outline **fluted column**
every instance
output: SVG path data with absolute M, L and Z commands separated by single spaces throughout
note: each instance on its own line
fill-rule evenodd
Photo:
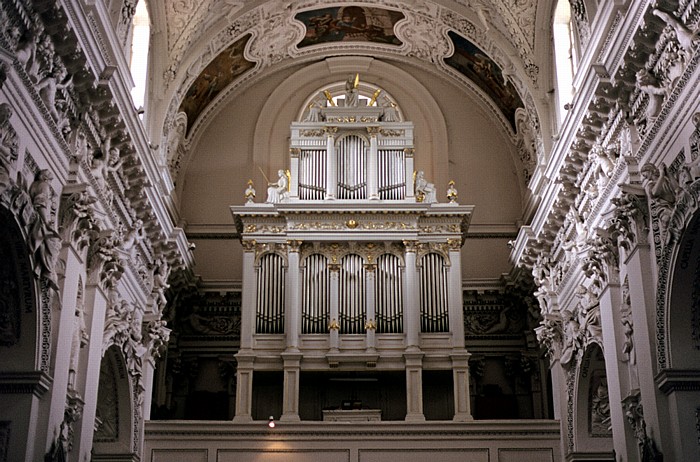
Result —
M 419 292 L 416 263 L 416 241 L 404 241 L 405 249 L 405 283 L 403 288 L 404 310 L 405 342 L 406 350 L 418 350 L 420 347 L 420 337 Z
M 368 177 L 367 175 L 368 195 L 369 199 L 374 200 L 379 200 L 378 189 L 378 141 L 377 136 L 379 131 L 379 127 L 367 127 L 367 130 L 370 136 L 370 146 L 367 169 Z
M 288 258 L 288 266 L 286 280 L 286 311 L 285 316 L 287 348 L 288 352 L 298 351 L 300 330 L 299 326 L 301 314 L 300 287 L 300 283 L 299 276 L 300 272 L 299 263 L 299 253 L 301 241 L 295 240 L 291 240 L 287 242 L 289 247 Z
M 325 127 L 325 132 L 327 137 L 326 152 L 327 157 L 326 168 L 326 193 L 325 200 L 334 200 L 337 196 L 337 159 L 335 154 L 334 139 L 334 135 L 337 131 L 337 127 Z

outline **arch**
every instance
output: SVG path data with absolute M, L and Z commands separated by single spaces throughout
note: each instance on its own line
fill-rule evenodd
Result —
M 21 229 L 18 225 L 13 214 L 0 205 L 0 278 L 0 353 L 0 368 L 4 371 L 26 371 L 28 366 L 34 370 L 43 370 L 43 363 L 40 352 L 44 353 L 43 346 L 39 344 L 43 325 L 43 313 L 39 308 L 36 285 L 28 249 Z M 48 367 L 48 356 L 46 362 Z
M 112 345 L 105 353 L 101 361 L 96 414 L 97 427 L 94 436 L 93 451 L 95 455 L 104 454 L 114 455 L 119 454 L 127 455 L 131 454 L 133 443 L 134 406 L 138 405 L 132 402 L 132 386 L 122 351 L 117 345 Z
M 592 452 L 599 453 L 605 451 L 606 446 L 612 452 L 612 432 L 610 428 L 610 406 L 607 388 L 607 382 L 604 353 L 598 343 L 591 343 L 585 350 L 577 364 L 575 390 L 573 398 L 575 404 L 573 408 L 573 426 L 575 451 L 579 453 Z
M 669 285 L 669 298 L 665 313 L 667 325 L 667 331 L 674 334 L 668 336 L 668 367 L 674 369 L 697 369 L 700 362 L 700 212 L 696 211 L 680 236 L 673 264 Z
M 286 163 L 285 150 L 280 150 L 275 144 L 277 140 L 286 140 L 289 132 L 289 124 L 298 117 L 298 109 L 303 103 L 305 96 L 317 89 L 346 79 L 348 72 L 359 72 L 363 81 L 385 88 L 394 97 L 401 108 L 405 119 L 413 121 L 416 127 L 427 127 L 428 133 L 416 133 L 416 152 L 430 152 L 431 164 L 418 166 L 431 178 L 435 178 L 438 171 L 448 175 L 448 135 L 445 117 L 430 92 L 417 80 L 407 72 L 391 64 L 371 58 L 354 56 L 329 58 L 324 61 L 309 65 L 291 75 L 282 82 L 265 102 L 254 130 L 253 158 L 260 165 L 265 165 L 270 173 Z M 294 104 L 289 104 L 290 95 L 299 95 L 299 100 Z M 196 145 L 196 139 L 191 145 Z M 421 160 L 428 158 L 424 155 Z

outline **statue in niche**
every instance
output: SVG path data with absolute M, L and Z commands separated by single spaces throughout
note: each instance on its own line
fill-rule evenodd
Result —
M 594 435 L 607 435 L 611 434 L 610 419 L 610 408 L 608 388 L 606 379 L 604 376 L 599 379 L 600 380 L 591 397 L 590 410 L 590 417 L 591 433 Z
M 268 183 L 267 196 L 266 203 L 278 203 L 287 200 L 289 196 L 289 190 L 288 192 L 289 183 L 289 179 L 285 170 L 281 169 L 278 172 L 278 178 L 277 182 L 272 182 Z
M 345 107 L 357 107 L 359 104 L 359 92 L 358 88 L 359 84 L 359 73 L 354 75 L 350 75 L 346 81 L 345 86 L 345 99 L 344 103 Z
M 416 173 L 415 180 L 415 185 L 416 199 L 418 202 L 431 203 L 436 203 L 436 192 L 434 184 L 429 182 L 425 178 L 424 171 L 421 170 Z

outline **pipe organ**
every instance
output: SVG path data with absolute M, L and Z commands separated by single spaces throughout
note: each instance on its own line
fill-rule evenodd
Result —
M 244 246 L 241 348 L 236 356 L 238 380 L 235 421 L 244 422 L 261 418 L 252 411 L 256 372 L 282 371 L 283 402 L 279 418 L 283 421 L 299 420 L 299 402 L 312 394 L 299 390 L 303 375 L 325 373 L 339 381 L 349 373 L 372 371 L 405 371 L 405 421 L 423 421 L 422 371 L 453 370 L 454 421 L 471 420 L 467 366 L 469 353 L 465 350 L 461 282 L 461 246 L 474 207 L 455 203 L 424 203 L 414 189 L 413 124 L 407 121 L 384 121 L 382 106 L 324 106 L 312 121 L 292 122 L 288 165 L 281 167 L 279 183 L 271 183 L 268 203 L 249 203 L 230 207 Z

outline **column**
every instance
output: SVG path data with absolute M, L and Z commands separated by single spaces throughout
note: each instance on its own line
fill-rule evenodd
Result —
M 608 390 L 611 424 L 613 431 L 613 443 L 616 454 L 623 460 L 632 462 L 639 459 L 639 454 L 635 437 L 631 428 L 627 423 L 622 406 L 618 405 L 629 394 L 630 388 L 626 373 L 621 373 L 620 366 L 624 360 L 623 355 L 624 335 L 621 331 L 622 325 L 619 308 L 621 299 L 620 284 L 616 283 L 608 283 L 603 289 L 599 297 L 599 302 L 601 317 L 601 322 Z
M 298 351 L 299 343 L 299 334 L 300 330 L 299 326 L 301 314 L 300 299 L 300 285 L 299 276 L 300 272 L 299 265 L 299 253 L 301 241 L 297 240 L 291 240 L 287 242 L 289 248 L 288 257 L 288 266 L 286 278 L 286 296 L 285 307 L 286 337 L 287 343 L 286 347 L 288 352 Z
M 303 355 L 297 352 L 284 352 L 282 356 L 284 363 L 284 367 L 283 372 L 284 376 L 283 391 L 283 413 L 279 421 L 299 421 L 299 393 L 300 371 L 300 361 Z
M 290 195 L 290 199 L 297 199 L 299 194 L 298 192 L 299 182 L 298 184 L 299 172 L 299 164 L 300 148 L 290 148 Z
M 406 421 L 425 421 L 425 417 L 423 413 L 422 372 L 422 359 L 424 354 L 420 352 L 407 352 L 404 353 L 406 369 L 406 384 L 407 410 Z
M 327 139 L 326 152 L 327 156 L 326 169 L 326 200 L 335 200 L 337 195 L 337 160 L 334 147 L 334 135 L 337 131 L 337 127 L 325 127 L 324 130 L 326 133 Z
M 403 289 L 404 307 L 405 345 L 407 351 L 412 350 L 420 350 L 420 344 L 419 335 L 420 331 L 419 300 L 419 290 L 416 263 L 416 255 L 417 245 L 416 241 L 404 241 L 405 251 L 405 283 Z
M 85 367 L 85 375 L 80 377 L 78 381 L 78 389 L 84 391 L 84 396 L 90 398 L 85 401 L 82 419 L 74 437 L 74 444 L 72 452 L 78 456 L 74 460 L 90 460 L 95 426 L 97 398 L 102 357 L 102 343 L 107 305 L 107 296 L 99 284 L 91 284 L 86 286 L 85 297 L 86 317 L 85 321 L 89 332 L 90 343 L 86 346 L 87 350 Z
M 329 353 L 339 353 L 339 325 L 338 321 L 339 317 L 339 307 L 338 303 L 339 291 L 339 274 L 340 266 L 336 263 L 332 263 L 327 266 L 329 267 L 331 280 L 330 281 L 330 323 L 329 327 L 330 343 L 330 348 Z
M 252 421 L 252 399 L 253 377 L 253 371 L 254 355 L 240 351 L 235 356 L 237 363 L 236 406 L 233 423 L 244 423 Z
M 465 340 L 463 316 L 463 301 L 461 271 L 461 238 L 449 239 L 447 243 L 449 250 L 450 265 L 448 273 L 448 301 L 449 323 L 452 336 L 452 346 L 454 350 L 463 350 L 465 347 Z
M 375 336 L 376 326 L 375 286 L 376 268 L 376 264 L 365 264 L 366 276 L 366 317 L 365 321 L 366 337 L 366 350 L 368 353 L 372 353 L 376 352 L 376 340 Z
M 241 331 L 240 350 L 248 352 L 252 351 L 253 343 L 253 337 L 255 322 L 256 288 L 256 279 L 257 273 L 254 266 L 255 260 L 255 251 L 256 243 L 253 239 L 252 241 L 243 241 L 243 271 L 242 292 L 241 315 Z
M 406 193 L 406 199 L 412 199 L 415 197 L 413 177 L 414 167 L 414 148 L 404 148 L 405 162 Z
M 379 127 L 367 127 L 368 134 L 370 135 L 370 147 L 368 159 L 367 172 L 368 198 L 371 200 L 379 200 L 378 189 L 378 137 Z
M 633 333 L 641 398 L 647 433 L 657 444 L 658 449 L 664 453 L 665 458 L 673 459 L 673 437 L 667 429 L 671 428 L 668 405 L 665 397 L 657 386 L 654 378 L 657 373 L 656 336 L 656 305 L 655 288 L 658 281 L 648 269 L 655 267 L 653 251 L 647 242 L 639 244 L 631 250 L 626 262 L 626 272 L 629 284 L 634 329 Z
M 46 454 L 63 420 L 66 406 L 66 396 L 69 389 L 75 390 L 77 386 L 77 377 L 72 376 L 70 372 L 72 360 L 77 361 L 81 353 L 80 342 L 76 345 L 77 350 L 75 352 L 73 343 L 75 330 L 80 328 L 76 322 L 76 310 L 84 308 L 77 306 L 82 264 L 72 245 L 65 245 L 60 258 L 66 262 L 66 268 L 63 280 L 60 283 L 61 309 L 53 313 L 53 321 L 56 325 L 52 345 L 52 360 L 53 380 L 49 399 L 50 407 L 46 429 L 47 440 L 44 444 L 49 446 L 38 448 L 41 454 Z M 101 336 L 94 340 L 101 344 L 102 338 Z M 85 369 L 78 367 L 78 372 Z M 83 290 L 83 304 L 85 295 Z M 82 391 L 79 396 L 84 396 Z M 74 354 L 79 356 L 73 358 Z
M 450 355 L 452 363 L 453 377 L 455 412 L 453 420 L 457 422 L 471 421 L 473 419 L 470 408 L 469 375 L 468 360 L 471 355 L 465 351 L 461 352 L 454 352 Z

